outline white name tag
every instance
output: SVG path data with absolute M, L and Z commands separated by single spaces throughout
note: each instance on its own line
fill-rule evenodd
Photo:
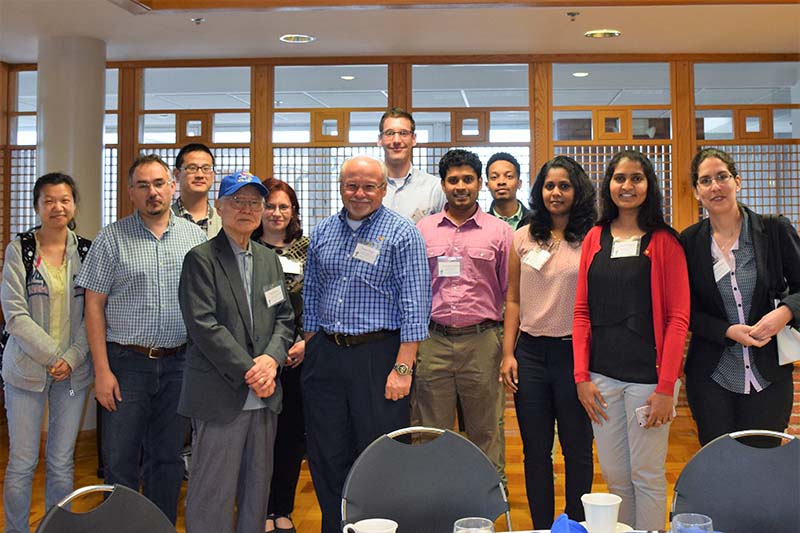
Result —
M 724 259 L 720 258 L 714 263 L 713 269 L 715 281 L 718 282 L 724 277 L 730 273 L 731 271 L 730 265 Z
M 416 223 L 426 216 L 425 212 L 418 208 L 412 213 L 411 218 L 412 222 Z
M 552 255 L 550 251 L 539 248 L 530 251 L 523 257 L 523 263 L 538 271 L 545 265 Z
M 617 258 L 634 257 L 638 256 L 639 254 L 640 239 L 613 240 L 610 258 L 613 259 Z
M 303 273 L 303 265 L 300 263 L 284 256 L 279 256 L 280 263 L 284 273 L 287 274 L 298 274 L 298 275 Z
M 461 274 L 461 257 L 454 257 L 444 256 L 438 258 L 438 277 L 459 277 Z
M 367 263 L 373 265 L 375 265 L 379 256 L 380 250 L 376 247 L 370 246 L 366 244 L 362 243 L 358 243 L 352 257 L 356 259 Z
M 268 307 L 272 307 L 281 303 L 285 300 L 281 284 L 274 287 L 265 291 L 264 293 L 266 301 Z

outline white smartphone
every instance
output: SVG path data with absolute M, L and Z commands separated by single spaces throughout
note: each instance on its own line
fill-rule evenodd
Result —
M 650 405 L 643 405 L 635 410 L 635 415 L 639 426 L 644 427 L 650 415 L 651 409 Z M 673 411 L 672 413 L 673 419 L 678 415 L 675 408 L 673 405 Z

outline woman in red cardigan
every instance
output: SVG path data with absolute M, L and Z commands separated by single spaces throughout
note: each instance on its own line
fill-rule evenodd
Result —
M 680 371 L 690 312 L 689 284 L 685 257 L 676 233 L 664 220 L 658 180 L 651 161 L 638 151 L 626 150 L 615 155 L 609 163 L 600 189 L 601 213 L 598 223 L 587 235 L 583 243 L 576 294 L 573 329 L 574 374 L 580 401 L 592 421 L 601 469 L 609 491 L 621 497 L 620 521 L 642 530 L 663 529 L 666 516 L 666 490 L 665 467 L 669 427 L 674 414 L 673 398 Z

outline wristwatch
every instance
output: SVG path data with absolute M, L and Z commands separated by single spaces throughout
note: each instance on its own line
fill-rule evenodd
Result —
M 407 376 L 412 374 L 412 368 L 408 365 L 404 363 L 394 363 L 393 368 L 398 374 L 402 376 Z

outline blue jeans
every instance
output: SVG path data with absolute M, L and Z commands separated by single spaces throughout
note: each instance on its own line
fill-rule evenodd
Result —
M 189 421 L 176 413 L 181 388 L 185 356 L 183 351 L 167 358 L 153 359 L 115 343 L 107 343 L 109 365 L 119 384 L 122 401 L 116 403 L 117 410 L 113 412 L 102 409 L 102 450 L 106 484 L 120 484 L 138 491 L 141 480 L 143 494 L 157 505 L 174 524 L 176 520 L 178 499 L 183 476 L 183 463 L 180 456 Z M 143 454 L 140 473 L 140 450 Z
M 70 393 L 70 379 L 56 382 L 49 378 L 43 392 L 25 390 L 5 383 L 5 406 L 7 413 L 9 436 L 9 457 L 4 482 L 3 497 L 6 533 L 28 533 L 33 476 L 38 463 L 42 422 L 46 402 L 49 409 L 46 448 L 45 507 L 49 509 L 73 490 L 73 458 L 75 445 L 86 398 L 86 390 Z

